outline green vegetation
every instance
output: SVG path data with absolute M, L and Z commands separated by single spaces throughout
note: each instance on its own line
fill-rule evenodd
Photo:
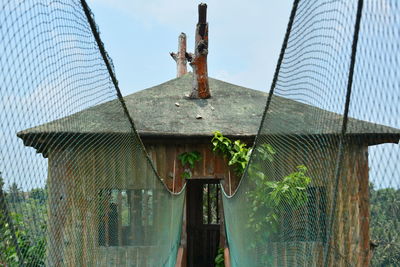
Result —
M 253 229 L 253 230 L 261 240 L 266 240 L 278 232 L 282 222 L 283 213 L 288 213 L 287 209 L 294 210 L 304 206 L 307 203 L 308 199 L 306 188 L 311 183 L 311 178 L 306 176 L 307 168 L 303 165 L 298 165 L 296 171 L 290 174 L 279 181 L 272 181 L 263 175 L 259 174 L 254 176 L 248 176 L 255 182 L 256 186 L 247 194 L 248 200 L 251 204 L 252 208 L 249 215 L 248 227 Z
M 373 251 L 372 266 L 382 266 L 389 267 L 400 266 L 400 189 L 388 188 L 375 190 L 373 185 L 370 183 L 370 197 L 371 227 L 370 225 L 371 233 L 371 240 L 376 247 Z
M 23 256 L 23 263 L 27 266 L 44 266 L 46 246 L 46 228 L 47 214 L 46 210 L 47 194 L 46 188 L 36 188 L 24 193 L 17 184 L 13 183 L 7 189 L 3 191 L 3 181 L 0 172 L 0 188 L 4 195 L 7 205 L 7 210 L 0 204 L 0 266 L 17 266 L 21 264 L 12 234 L 14 232 L 18 246 Z M 257 232 L 259 240 L 254 240 L 254 244 L 249 244 L 249 248 L 267 238 L 273 238 L 274 233 L 279 231 L 280 223 L 279 218 L 282 214 L 283 205 L 287 205 L 294 209 L 302 207 L 308 201 L 305 189 L 312 180 L 307 175 L 307 168 L 301 165 L 293 172 L 278 181 L 271 180 L 267 175 L 266 166 L 273 163 L 276 152 L 271 145 L 265 144 L 257 147 L 255 151 L 257 159 L 248 170 L 249 177 L 254 185 L 251 192 L 245 195 L 253 208 L 250 212 L 248 227 Z M 389 188 L 377 189 L 370 185 L 371 239 L 374 247 L 372 261 L 372 266 L 400 266 L 400 189 Z M 220 133 L 216 133 L 213 139 L 214 151 L 219 152 L 224 151 L 223 155 L 229 160 L 229 164 L 235 168 L 238 174 L 242 174 L 247 165 L 251 149 L 238 140 L 233 142 Z M 193 169 L 201 154 L 192 152 L 191 156 L 186 155 L 181 157 L 185 165 Z M 223 266 L 223 250 L 219 250 L 215 261 L 217 266 Z M 14 229 L 8 224 L 7 215 L 12 220 Z
M 215 267 L 225 267 L 224 256 L 224 248 L 219 248 L 217 254 L 216 258 L 215 259 Z
M 295 171 L 279 180 L 274 180 L 266 174 L 267 172 L 266 165 L 273 162 L 276 153 L 273 147 L 269 144 L 263 144 L 255 148 L 256 157 L 257 161 L 254 161 L 248 170 L 248 177 L 253 183 L 252 190 L 248 191 L 246 195 L 251 207 L 247 227 L 256 233 L 257 239 L 250 246 L 254 247 L 268 239 L 279 231 L 284 210 L 284 207 L 294 210 L 303 206 L 307 203 L 308 199 L 306 188 L 311 182 L 311 178 L 306 175 L 307 171 L 306 166 L 302 165 L 297 166 Z M 234 167 L 236 175 L 242 175 L 248 164 L 252 150 L 239 140 L 233 141 L 216 131 L 212 140 L 213 151 L 220 153 L 229 160 L 228 164 Z
M 195 163 L 201 160 L 202 159 L 201 155 L 198 151 L 194 151 L 192 152 L 185 152 L 179 155 L 178 158 L 181 162 L 182 165 L 185 169 L 182 175 L 182 178 L 187 179 L 191 178 L 192 176 L 192 171 L 194 168 Z
M 249 161 L 251 153 L 251 149 L 249 149 L 245 143 L 242 143 L 239 139 L 233 142 L 228 138 L 222 135 L 222 133 L 218 131 L 214 131 L 214 136 L 211 141 L 213 145 L 213 151 L 219 153 L 229 160 L 228 163 L 229 166 L 233 166 L 235 173 L 239 176 L 243 174 L 246 167 Z
M 3 189 L 3 180 L 0 172 L 0 252 L 0 266 L 16 266 L 20 265 L 29 266 L 44 266 L 45 262 L 46 241 L 45 237 L 46 227 L 46 203 L 47 197 L 46 190 L 40 188 L 34 189 L 28 192 L 29 197 L 25 198 L 25 193 L 18 187 L 16 183 L 11 184 L 7 193 Z M 18 246 L 20 253 L 16 250 Z M 11 226 L 9 222 L 13 222 Z M 22 255 L 21 259 L 18 255 Z
M 0 239 L 2 240 L 0 243 L 0 264 L 7 263 L 11 266 L 14 266 L 22 264 L 28 266 L 44 266 L 46 241 L 44 234 L 38 236 L 34 234 L 30 226 L 23 222 L 22 215 L 13 212 L 9 214 L 12 219 L 18 246 L 22 254 L 23 260 L 19 259 L 15 243 L 11 234 L 10 225 L 4 220 L 4 213 L 0 214 Z
M 276 152 L 270 144 L 264 144 L 257 147 L 255 151 L 255 160 L 248 170 L 249 179 L 254 183 L 252 190 L 247 193 L 247 200 L 251 205 L 252 209 L 248 221 L 248 227 L 257 233 L 257 240 L 250 244 L 250 248 L 267 239 L 273 239 L 275 234 L 279 232 L 279 228 L 281 224 L 280 218 L 283 214 L 283 207 L 290 207 L 290 210 L 295 210 L 304 206 L 308 200 L 306 189 L 311 182 L 311 178 L 307 176 L 307 167 L 303 165 L 296 166 L 296 170 L 278 181 L 271 180 L 266 173 L 268 173 L 266 166 L 273 163 Z M 400 189 L 388 188 L 380 189 L 376 190 L 371 183 L 370 188 L 370 206 L 371 218 L 370 225 L 372 246 L 377 246 L 373 249 L 372 266 L 400 266 Z M 228 159 L 228 164 L 234 168 L 236 174 L 242 175 L 249 161 L 252 148 L 249 148 L 239 140 L 233 141 L 216 131 L 212 140 L 213 151 L 218 152 Z
M 270 144 L 262 144 L 256 148 L 258 161 L 253 163 L 248 171 L 249 177 L 255 185 L 252 191 L 248 192 L 247 197 L 252 207 L 250 214 L 248 227 L 253 229 L 264 241 L 271 234 L 277 233 L 280 223 L 280 214 L 283 210 L 282 207 L 286 205 L 292 209 L 300 208 L 306 204 L 308 200 L 306 188 L 311 183 L 311 178 L 306 176 L 307 170 L 306 166 L 300 165 L 295 168 L 298 170 L 286 176 L 281 180 L 275 181 L 266 175 L 265 167 L 266 163 L 272 163 L 276 152 Z M 228 164 L 234 167 L 235 173 L 239 176 L 243 174 L 250 159 L 252 148 L 248 148 L 247 145 L 239 140 L 232 141 L 220 132 L 216 131 L 212 140 L 213 147 L 213 151 L 221 153 L 224 157 L 228 159 Z

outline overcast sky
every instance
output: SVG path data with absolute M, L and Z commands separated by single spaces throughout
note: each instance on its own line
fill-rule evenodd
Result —
M 130 0 L 88 0 L 101 32 L 101 36 L 106 48 L 114 62 L 117 76 L 124 95 L 162 83 L 175 77 L 176 73 L 175 63 L 168 53 L 177 50 L 177 38 L 182 31 L 188 35 L 188 51 L 193 53 L 195 27 L 197 20 L 197 6 L 201 1 L 173 0 L 134 1 Z M 209 76 L 247 87 L 264 91 L 268 91 L 283 39 L 291 8 L 292 1 L 288 0 L 273 1 L 255 0 L 250 3 L 236 0 L 208 0 L 209 43 L 208 68 Z

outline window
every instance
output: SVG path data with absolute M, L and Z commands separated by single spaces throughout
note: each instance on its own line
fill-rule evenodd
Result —
M 147 245 L 151 243 L 149 232 L 150 232 L 154 222 L 153 199 L 153 194 L 152 190 L 139 189 L 133 190 L 109 189 L 99 191 L 99 234 L 98 238 L 100 246 L 118 246 L 141 245 Z

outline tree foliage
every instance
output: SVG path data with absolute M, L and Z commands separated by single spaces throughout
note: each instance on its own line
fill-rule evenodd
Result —
M 46 195 L 45 189 L 35 189 L 28 193 L 34 192 L 33 198 L 24 199 L 24 193 L 15 182 L 10 186 L 8 192 L 3 192 L 3 179 L 0 172 L 0 262 L 0 266 L 44 266 L 45 262 L 46 240 L 45 236 L 46 226 L 46 198 L 42 198 Z
M 22 191 L 21 190 L 15 182 L 13 182 L 10 186 L 8 192 L 8 201 L 11 203 L 16 203 L 20 202 L 24 200 Z
M 278 180 L 274 180 L 266 174 L 266 165 L 273 162 L 276 151 L 270 144 L 260 144 L 255 150 L 257 161 L 252 162 L 248 170 L 248 176 L 254 186 L 247 192 L 246 196 L 251 208 L 247 227 L 252 229 L 258 236 L 259 240 L 255 240 L 253 247 L 258 243 L 262 243 L 278 231 L 281 221 L 283 207 L 289 207 L 294 210 L 307 204 L 308 198 L 306 189 L 312 179 L 306 175 L 307 171 L 307 167 L 303 165 L 297 166 L 295 171 Z M 229 160 L 228 164 L 234 167 L 236 174 L 241 175 L 243 174 L 249 162 L 252 149 L 239 140 L 233 141 L 226 137 L 220 132 L 216 131 L 212 140 L 213 151 L 220 153 Z
M 371 231 L 371 239 L 376 247 L 373 251 L 372 266 L 387 266 L 389 267 L 400 266 L 400 189 L 389 188 L 379 189 L 376 190 L 372 184 L 370 184 L 370 193 Z
M 46 188 L 35 188 L 31 190 L 29 194 L 29 198 L 35 200 L 39 203 L 41 204 L 45 204 L 47 200 L 47 192 Z

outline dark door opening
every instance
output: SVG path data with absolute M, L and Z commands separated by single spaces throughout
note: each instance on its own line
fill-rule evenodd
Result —
M 188 267 L 211 267 L 215 265 L 214 260 L 216 256 L 219 244 L 220 232 L 220 187 L 219 180 L 203 179 L 189 179 L 187 185 L 187 246 L 188 250 L 187 257 Z

